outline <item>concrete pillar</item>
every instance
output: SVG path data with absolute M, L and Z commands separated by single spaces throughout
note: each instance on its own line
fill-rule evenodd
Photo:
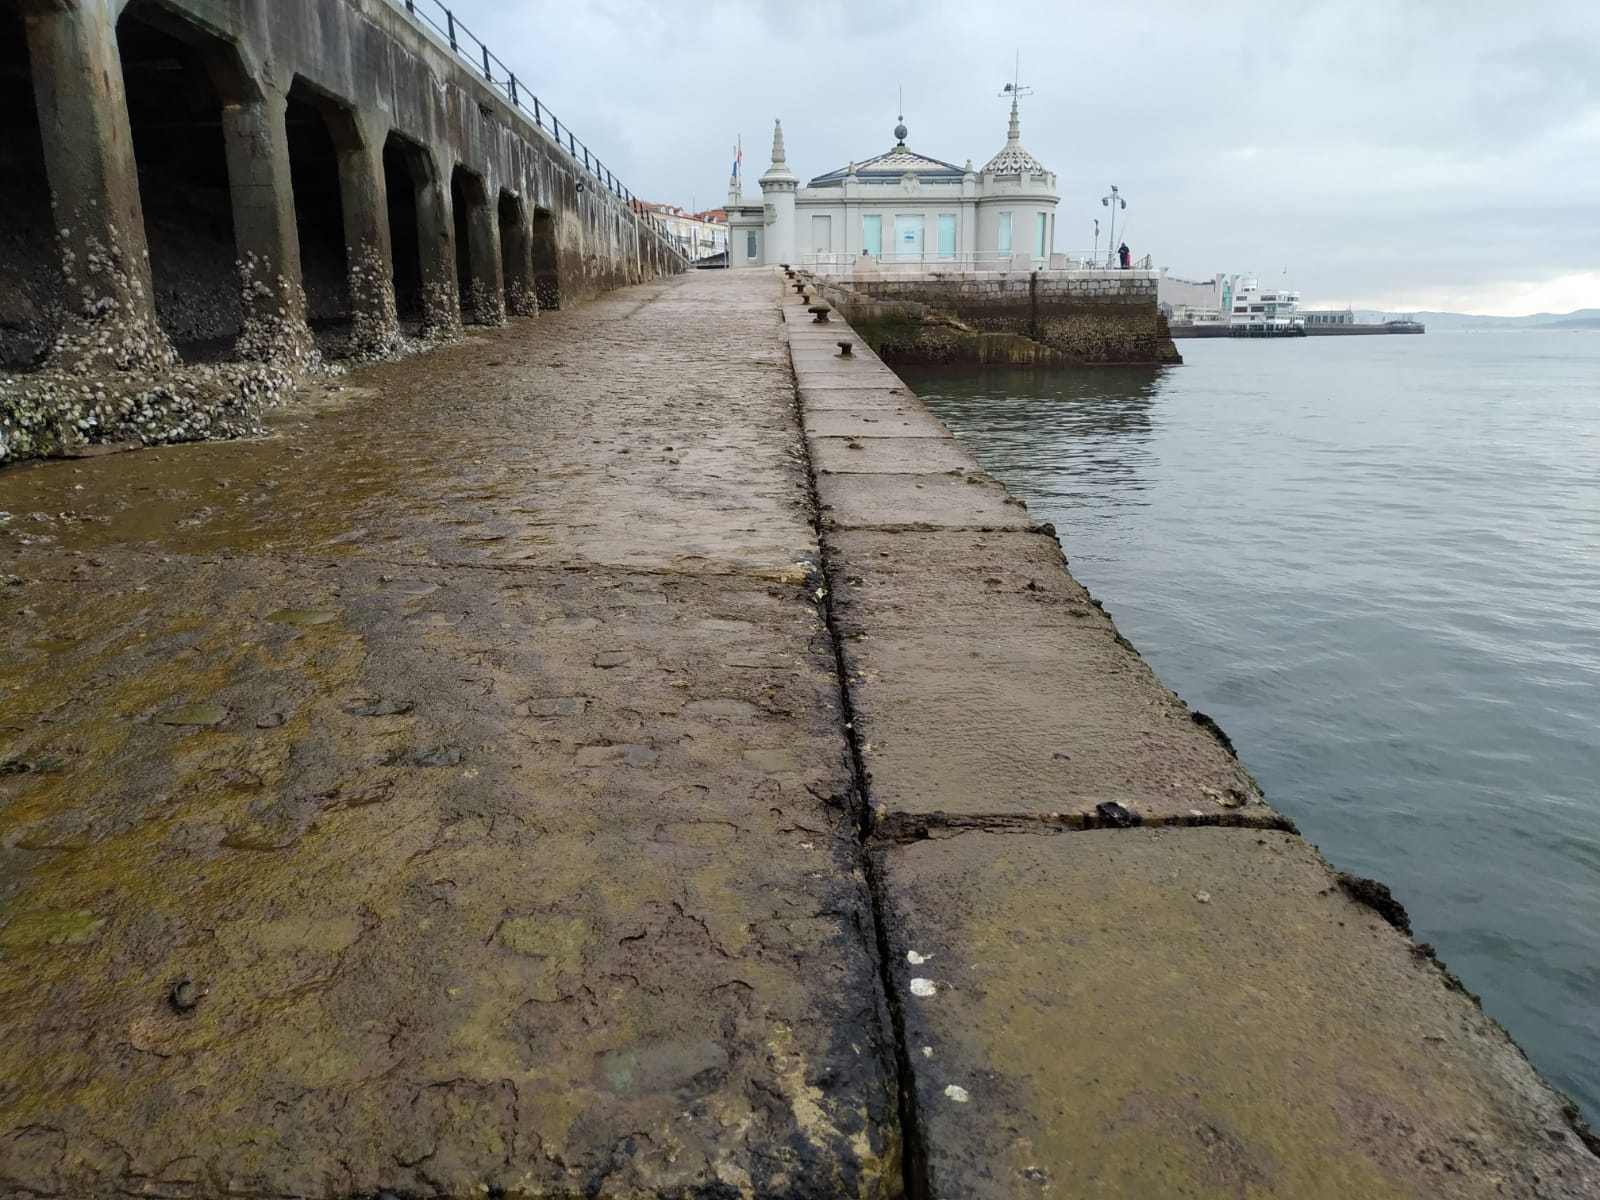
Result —
M 560 276 L 560 254 L 556 238 L 554 214 L 547 210 L 534 209 L 531 237 L 535 291 L 540 309 L 559 309 L 561 305 Z
M 353 325 L 350 350 L 358 356 L 380 356 L 392 349 L 398 340 L 399 330 L 393 284 L 392 244 L 388 218 L 382 158 L 382 135 L 371 137 L 355 120 L 346 118 L 334 129 L 346 247 Z
M 306 322 L 306 308 L 293 199 L 285 115 L 287 99 L 283 93 L 267 88 L 258 96 L 223 100 L 222 117 L 244 317 L 236 354 L 243 359 L 309 362 L 315 351 Z
M 469 198 L 467 218 L 470 278 L 467 306 L 474 324 L 490 326 L 506 324 L 503 277 L 496 206 L 486 198 Z
M 58 248 L 68 293 L 77 301 L 52 349 L 51 362 L 80 369 L 103 367 L 118 369 L 171 364 L 176 357 L 156 318 L 149 257 L 112 6 L 96 3 L 68 9 L 31 10 L 24 16 Z
M 505 301 L 508 315 L 537 316 L 538 306 L 533 277 L 530 224 L 531 216 L 524 199 L 516 202 L 516 218 L 512 224 L 501 223 L 499 227 L 501 243 Z
M 449 180 L 437 169 L 438 157 L 422 162 L 419 153 L 418 170 L 421 176 L 415 180 L 423 312 L 421 335 L 426 340 L 450 340 L 460 335 L 462 325 Z

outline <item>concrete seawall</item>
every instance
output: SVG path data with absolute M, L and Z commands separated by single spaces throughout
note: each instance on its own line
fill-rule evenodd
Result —
M 918 276 L 854 274 L 848 279 L 798 272 L 845 315 L 874 349 L 891 362 L 979 362 L 1049 366 L 1178 364 L 1182 362 L 1157 303 L 1157 274 L 1149 271 L 939 271 L 935 266 Z
M 685 268 L 682 258 L 631 206 L 623 188 L 547 113 L 533 120 L 534 97 L 492 85 L 388 0 L 15 0 L 0 7 L 5 122 L 0 124 L 0 194 L 7 216 L 5 255 L 0 257 L 0 462 L 100 443 L 146 444 L 233 435 L 253 429 L 261 411 L 313 375 L 325 354 L 371 362 L 458 336 L 464 323 L 492 326 Z
M 630 1200 L 971 1200 L 990 1197 L 1581 1198 L 1600 1195 L 1600 1170 L 1576 1115 L 1399 923 L 1381 888 L 1337 875 L 1263 798 L 1217 731 L 1163 686 L 1069 573 L 1055 537 L 984 471 L 846 325 L 812 323 L 771 274 L 750 270 L 653 281 L 522 323 L 473 330 L 426 358 L 363 367 L 270 419 L 271 436 L 0 470 L 0 1196 L 31 1197 L 399 1196 Z
M 1264 800 L 1220 731 L 1163 686 L 1069 573 L 1052 529 L 1038 526 L 846 326 L 811 323 L 803 300 L 788 294 L 784 308 L 817 492 L 835 632 L 861 789 L 888 995 L 896 1021 L 911 1194 L 955 1200 L 1024 1196 L 1374 1198 L 1600 1195 L 1600 1168 L 1577 1110 L 1538 1078 L 1515 1045 L 1410 933 L 1383 886 L 1337 874 Z

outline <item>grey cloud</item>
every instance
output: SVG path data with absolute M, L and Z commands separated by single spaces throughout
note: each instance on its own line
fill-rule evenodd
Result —
M 1363 300 L 1444 286 L 1496 296 L 1507 283 L 1600 271 L 1600 71 L 1600 6 L 1589 0 L 1514 5 L 1495 0 L 1333 0 L 1303 4 L 1000 2 L 680 0 L 458 0 L 454 7 L 640 196 L 710 208 L 724 200 L 735 135 L 744 134 L 747 195 L 767 163 L 773 117 L 783 118 L 791 167 L 805 178 L 888 148 L 902 85 L 913 147 L 944 159 L 982 163 L 1004 143 L 1007 103 L 997 95 L 1020 49 L 1024 84 L 1023 141 L 1061 180 L 1058 249 L 1087 248 L 1107 185 L 1116 181 L 1127 196 L 1130 244 L 1183 274 L 1288 267 L 1307 296 Z

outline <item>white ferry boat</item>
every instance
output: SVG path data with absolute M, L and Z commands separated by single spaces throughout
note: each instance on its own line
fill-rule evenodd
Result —
M 1298 315 L 1299 293 L 1278 287 L 1263 289 L 1255 276 L 1242 276 L 1232 294 L 1228 316 L 1229 336 L 1257 337 L 1306 336 L 1305 320 Z

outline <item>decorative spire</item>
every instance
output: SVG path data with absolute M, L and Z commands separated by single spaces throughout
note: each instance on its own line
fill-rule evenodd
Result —
M 797 183 L 797 177 L 787 167 L 781 120 L 775 120 L 771 164 L 759 179 L 764 194 L 769 190 L 792 191 Z
M 1006 144 L 983 169 L 987 173 L 1007 175 L 1025 173 L 1044 173 L 1045 168 L 1021 146 L 1018 95 L 1028 92 L 1008 83 L 1003 94 L 1011 94 L 1012 102 Z
M 903 113 L 897 117 L 897 124 L 893 132 L 899 146 L 905 146 L 905 140 L 908 135 L 908 130 L 904 123 Z

